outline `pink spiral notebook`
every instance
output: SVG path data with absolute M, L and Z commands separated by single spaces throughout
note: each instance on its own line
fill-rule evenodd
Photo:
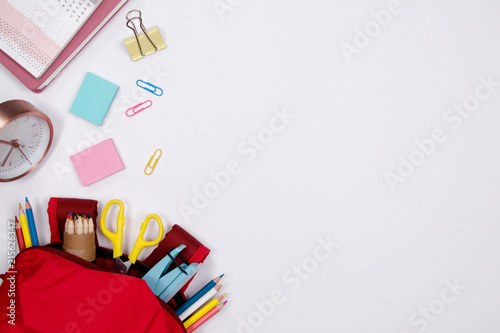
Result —
M 86 19 L 84 14 L 89 15 L 85 22 L 74 23 L 81 26 L 78 31 L 69 41 L 65 47 L 52 42 L 54 40 L 49 38 L 42 43 L 36 43 L 45 47 L 48 55 L 55 56 L 55 60 L 47 56 L 36 60 L 34 67 L 26 64 L 31 59 L 25 60 L 17 58 L 17 61 L 8 55 L 5 51 L 15 57 L 13 49 L 20 46 L 10 45 L 4 46 L 0 53 L 0 62 L 16 77 L 27 87 L 34 92 L 41 92 L 61 71 L 128 0 L 103 0 L 100 4 L 96 1 L 90 1 L 97 4 L 90 15 L 90 9 L 87 13 L 82 10 L 81 20 Z M 17 27 L 20 31 L 18 33 L 30 34 L 31 29 L 36 25 L 32 22 L 24 22 L 21 26 L 17 20 L 11 20 L 7 30 L 4 21 L 0 27 L 0 31 L 4 40 L 9 44 L 9 39 L 16 35 L 12 31 L 13 27 Z M 0 10 L 12 10 L 11 2 L 17 2 L 17 0 L 0 0 Z M 60 36 L 60 44 L 64 44 L 65 38 Z M 22 48 L 26 49 L 30 48 L 18 41 Z M 31 53 L 36 57 L 38 52 Z M 81 13 L 75 10 L 75 14 Z M 43 64 L 49 67 L 43 68 Z M 18 1 L 22 4 L 24 1 Z M 23 52 L 17 52 L 19 55 Z

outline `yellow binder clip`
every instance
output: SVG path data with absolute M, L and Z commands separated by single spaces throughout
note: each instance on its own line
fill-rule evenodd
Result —
M 144 173 L 147 175 L 151 175 L 153 172 L 162 154 L 162 150 L 161 149 L 157 149 L 153 155 L 152 155 L 147 164 L 144 170 Z M 153 159 L 156 157 L 153 164 L 152 165 Z M 159 151 L 159 155 L 158 153 Z
M 155 26 L 147 30 L 143 24 L 141 16 L 141 10 L 133 9 L 127 13 L 126 17 L 127 21 L 126 26 L 133 30 L 134 35 L 124 40 L 124 43 L 131 56 L 133 61 L 138 60 L 147 55 L 149 55 L 159 50 L 166 48 L 166 45 L 157 26 Z M 138 33 L 135 25 L 133 21 L 135 19 L 139 20 L 139 25 L 143 33 Z M 138 13 L 135 16 L 131 17 L 128 16 L 134 12 Z

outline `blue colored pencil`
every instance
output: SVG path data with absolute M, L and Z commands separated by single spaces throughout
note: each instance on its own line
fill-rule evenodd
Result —
M 183 304 L 178 308 L 175 311 L 176 314 L 179 315 L 181 314 L 186 310 L 193 304 L 209 291 L 215 286 L 217 285 L 217 284 L 224 275 L 223 273 L 222 275 L 212 280 L 208 283 L 195 294 L 190 298 Z
M 26 215 L 28 222 L 29 231 L 33 247 L 34 246 L 38 246 L 39 244 L 34 218 L 31 205 L 30 204 L 27 197 L 26 198 L 26 203 L 25 205 Z

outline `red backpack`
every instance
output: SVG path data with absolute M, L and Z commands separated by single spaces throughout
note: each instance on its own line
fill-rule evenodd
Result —
M 61 242 L 57 238 L 59 231 L 54 229 L 51 222 L 52 243 L 47 246 L 35 246 L 20 252 L 6 274 L 1 276 L 4 280 L 0 287 L 0 332 L 40 332 L 63 333 L 94 332 L 129 332 L 186 333 L 184 326 L 173 310 L 185 301 L 184 292 L 189 283 L 167 304 L 153 293 L 141 277 L 171 250 L 182 244 L 187 245 L 182 254 L 189 263 L 202 263 L 210 251 L 195 238 L 179 226 L 174 225 L 157 247 L 143 262 L 137 261 L 127 275 L 111 273 L 115 269 L 111 250 L 98 247 L 96 263 L 91 263 L 61 250 Z

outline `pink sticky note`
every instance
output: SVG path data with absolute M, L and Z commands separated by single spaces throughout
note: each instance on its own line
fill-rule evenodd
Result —
M 112 139 L 108 139 L 102 142 L 80 152 L 71 156 L 70 157 L 83 186 L 87 186 L 112 174 L 125 168 L 117 151 Z

